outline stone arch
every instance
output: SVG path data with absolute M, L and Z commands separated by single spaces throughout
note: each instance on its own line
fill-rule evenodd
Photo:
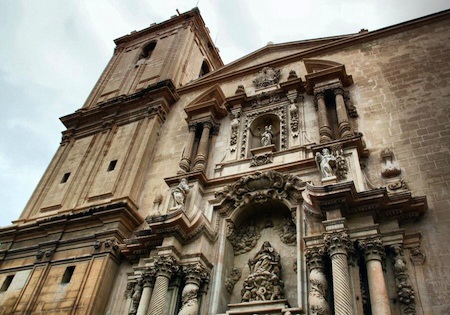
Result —
M 264 243 L 269 242 L 280 255 L 281 267 L 281 278 L 284 288 L 282 297 L 295 304 L 302 304 L 301 287 L 304 283 L 301 272 L 296 273 L 296 267 L 303 259 L 300 253 L 302 232 L 302 225 L 297 215 L 300 211 L 302 200 L 302 194 L 305 184 L 299 177 L 274 171 L 258 172 L 243 177 L 236 182 L 227 186 L 216 194 L 216 198 L 220 201 L 220 205 L 216 206 L 222 218 L 222 226 L 224 233 L 220 241 L 224 244 L 219 253 L 223 259 L 223 269 L 217 272 L 216 277 L 220 278 L 216 287 L 223 302 L 221 311 L 225 311 L 228 304 L 242 303 L 244 283 L 253 271 L 248 263 L 249 259 L 254 259 Z

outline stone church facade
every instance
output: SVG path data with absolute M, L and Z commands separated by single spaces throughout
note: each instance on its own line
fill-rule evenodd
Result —
M 117 39 L 114 54 L 82 108 L 60 119 L 66 127 L 59 148 L 19 219 L 0 230 L 0 314 L 136 314 L 166 315 L 181 314 L 450 314 L 449 144 L 450 140 L 450 10 L 376 31 L 280 44 L 270 44 L 225 66 L 197 8 L 150 27 Z

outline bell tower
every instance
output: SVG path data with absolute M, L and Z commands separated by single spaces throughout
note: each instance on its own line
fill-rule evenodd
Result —
M 11 270 L 6 279 L 14 284 L 0 298 L 3 312 L 10 313 L 58 312 L 64 309 L 79 314 L 103 314 L 110 292 L 104 288 L 111 287 L 122 260 L 118 247 L 145 219 L 140 204 L 146 174 L 149 168 L 160 131 L 173 105 L 180 99 L 176 89 L 224 65 L 212 41 L 197 7 L 188 12 L 174 16 L 169 20 L 119 38 L 115 40 L 116 47 L 113 56 L 81 109 L 60 119 L 66 127 L 59 148 L 20 217 L 12 226 L 2 232 L 0 241 L 2 252 L 1 268 Z

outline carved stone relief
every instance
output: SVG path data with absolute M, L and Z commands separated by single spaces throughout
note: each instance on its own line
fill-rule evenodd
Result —
M 271 163 L 273 163 L 273 153 L 269 152 L 261 155 L 257 155 L 253 156 L 250 163 L 250 167 L 252 167 L 264 165 Z
M 269 301 L 282 299 L 284 296 L 284 284 L 281 280 L 281 267 L 280 256 L 267 240 L 256 254 L 253 259 L 250 259 L 248 263 L 250 269 L 250 273 L 243 283 L 243 288 L 241 292 L 242 302 L 261 301 Z
M 241 270 L 239 268 L 233 267 L 231 271 L 230 276 L 225 279 L 225 285 L 227 292 L 231 294 L 235 285 L 239 280 L 241 278 L 242 274 Z
M 347 91 L 345 91 L 343 95 L 346 108 L 349 116 L 353 118 L 357 118 L 358 116 L 358 114 L 356 108 L 350 98 L 350 93 Z
M 380 157 L 381 155 L 382 163 L 382 168 L 381 173 L 383 177 L 387 178 L 391 178 L 396 176 L 400 174 L 401 170 L 399 166 L 397 161 L 394 160 L 394 154 L 392 150 L 388 148 L 384 148 L 381 152 Z
M 234 117 L 231 122 L 231 127 L 230 144 L 231 150 L 233 153 L 236 149 L 236 147 L 238 136 L 240 121 L 240 114 L 241 113 L 237 112 L 232 116 Z
M 239 255 L 248 252 L 255 247 L 260 237 L 261 237 L 260 230 L 254 221 L 247 224 L 243 225 L 238 229 L 234 229 L 233 223 L 229 221 L 228 228 L 228 239 L 233 246 L 235 255 Z
M 297 240 L 297 236 L 296 227 L 291 218 L 286 217 L 282 219 L 276 227 L 277 232 L 278 230 L 278 235 L 280 236 L 280 240 L 287 245 L 291 245 L 291 246 L 295 245 Z
M 256 76 L 253 82 L 257 88 L 262 88 L 278 83 L 280 78 L 280 70 L 269 67 L 264 67 Z
M 279 94 L 278 94 L 273 91 L 268 91 L 270 92 L 262 92 L 254 96 L 254 100 L 252 102 L 252 106 L 253 108 L 261 106 L 268 105 L 274 102 L 280 101 L 281 98 Z
M 414 291 L 411 284 L 408 272 L 405 257 L 404 259 L 403 249 L 401 245 L 391 245 L 390 248 L 392 253 L 392 257 L 391 257 L 394 270 L 397 292 L 398 297 L 401 305 L 402 314 L 407 315 L 416 315 L 416 305 L 415 300 Z

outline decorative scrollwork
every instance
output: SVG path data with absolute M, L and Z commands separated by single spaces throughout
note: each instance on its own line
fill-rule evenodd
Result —
M 294 175 L 283 174 L 275 171 L 269 171 L 265 172 L 255 172 L 254 174 L 243 177 L 233 184 L 225 186 L 222 191 L 215 192 L 215 197 L 220 200 L 233 202 L 235 207 L 238 207 L 252 202 L 263 203 L 270 199 L 276 199 L 291 198 L 297 200 L 301 199 L 301 193 L 302 189 L 306 184 L 298 177 Z

